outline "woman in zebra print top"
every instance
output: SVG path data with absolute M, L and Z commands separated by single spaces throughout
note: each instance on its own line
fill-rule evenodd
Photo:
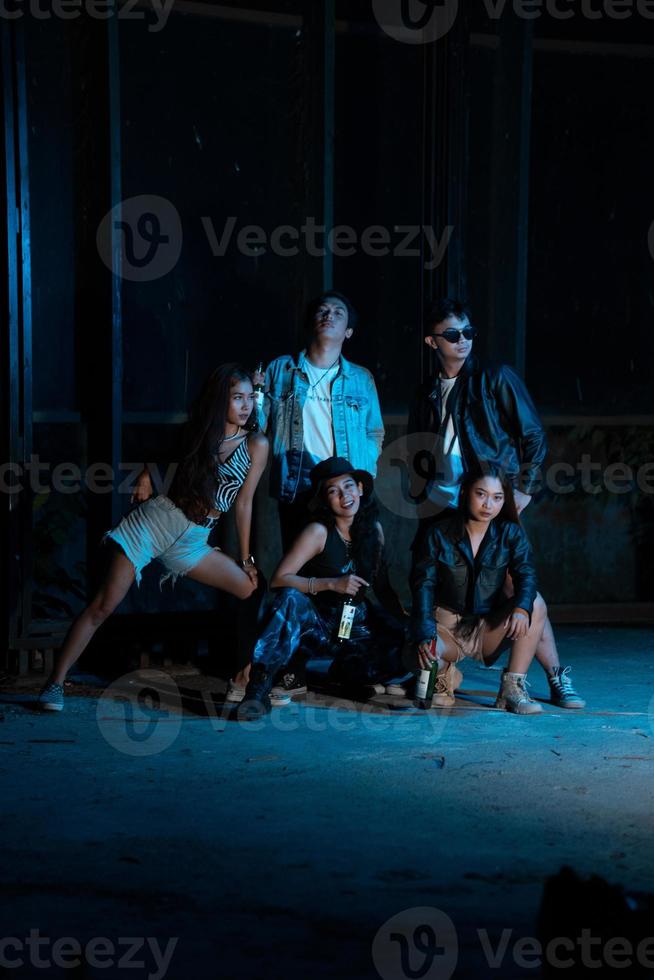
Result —
M 183 575 L 246 600 L 255 592 L 258 582 L 257 570 L 249 550 L 253 496 L 267 461 L 268 441 L 257 429 L 251 375 L 234 363 L 218 367 L 207 380 L 188 420 L 186 451 L 178 467 L 169 495 L 153 497 L 149 474 L 142 474 L 135 497 L 141 503 L 105 536 L 115 547 L 108 574 L 94 599 L 72 624 L 52 675 L 41 694 L 40 706 L 48 711 L 63 709 L 63 682 L 68 671 L 82 653 L 98 628 L 122 601 L 134 581 L 140 582 L 142 570 L 155 557 L 166 569 L 160 582 Z M 207 544 L 209 534 L 219 517 L 234 504 L 241 561 L 237 562 Z

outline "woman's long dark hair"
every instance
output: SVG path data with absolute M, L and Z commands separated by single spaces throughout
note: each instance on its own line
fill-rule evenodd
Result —
M 234 385 L 241 381 L 251 381 L 251 375 L 237 363 L 227 363 L 216 368 L 206 380 L 192 408 L 186 428 L 184 455 L 177 469 L 169 495 L 171 500 L 184 512 L 188 519 L 198 523 L 205 519 L 210 509 L 214 508 L 218 485 L 217 466 L 218 453 L 224 438 L 231 392 Z M 254 409 L 246 425 L 247 430 L 256 428 L 256 413 Z
M 372 583 L 380 568 L 382 553 L 381 539 L 377 527 L 379 520 L 379 510 L 374 495 L 360 497 L 360 505 L 350 528 L 350 534 L 352 542 L 352 550 L 351 555 L 357 575 Z M 335 527 L 335 519 L 325 500 L 324 508 L 315 516 L 328 527 Z
M 464 522 L 470 517 L 468 503 L 470 490 L 476 482 L 487 477 L 495 478 L 500 481 L 504 495 L 504 504 L 496 519 L 507 521 L 520 525 L 520 521 L 515 501 L 513 487 L 505 471 L 494 463 L 479 463 L 466 473 L 460 485 L 460 491 L 458 507 L 459 514 Z

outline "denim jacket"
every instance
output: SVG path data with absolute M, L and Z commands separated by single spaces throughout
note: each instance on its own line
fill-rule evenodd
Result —
M 270 495 L 284 503 L 292 502 L 296 496 L 302 468 L 303 442 L 303 410 L 309 386 L 307 375 L 303 369 L 307 351 L 302 351 L 296 360 L 289 354 L 275 359 L 266 370 L 265 396 L 260 419 L 260 428 L 268 433 L 272 446 L 272 459 L 270 481 Z M 341 356 L 339 370 L 332 384 L 332 415 L 335 455 L 347 458 L 355 468 L 365 470 L 375 476 L 384 436 L 384 427 L 375 383 L 371 374 L 367 369 L 351 363 Z

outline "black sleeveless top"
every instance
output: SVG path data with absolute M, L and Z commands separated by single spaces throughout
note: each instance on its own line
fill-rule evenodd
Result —
M 357 574 L 351 555 L 351 544 L 342 539 L 334 525 L 328 531 L 324 549 L 297 572 L 298 576 L 321 578 L 334 578 L 350 573 Z M 342 603 L 345 597 L 341 594 L 330 591 L 325 591 L 311 597 L 317 604 L 334 605 Z M 351 597 L 354 604 L 358 605 L 365 597 L 366 588 L 361 588 L 356 597 Z

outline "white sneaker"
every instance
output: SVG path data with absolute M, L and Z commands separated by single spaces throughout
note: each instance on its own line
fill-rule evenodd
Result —
M 225 697 L 225 702 L 240 703 L 243 699 L 245 695 L 245 688 L 237 685 L 233 680 L 229 679 Z

